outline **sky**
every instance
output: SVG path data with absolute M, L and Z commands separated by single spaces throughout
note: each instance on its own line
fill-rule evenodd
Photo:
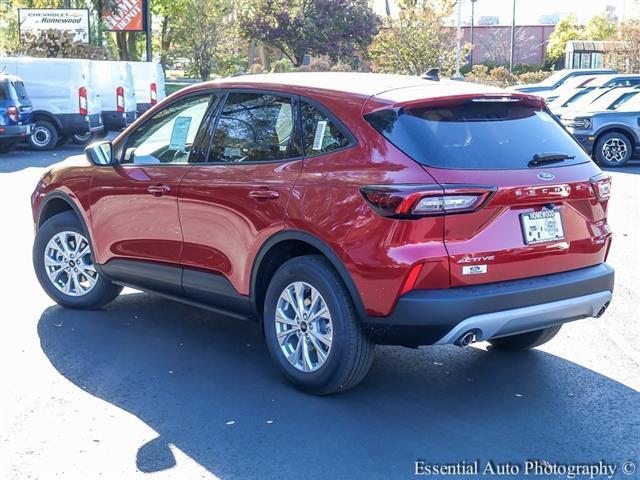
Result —
M 636 15 L 639 9 L 635 0 L 516 0 L 516 23 L 520 25 L 525 24 L 537 24 L 539 15 L 558 13 L 561 17 L 567 14 L 575 14 L 580 22 L 585 22 L 593 15 L 604 13 L 606 6 L 610 5 L 615 7 L 615 12 L 622 21 Z M 512 0 L 477 0 L 475 4 L 475 20 L 482 16 L 499 16 L 501 24 L 511 24 Z M 471 15 L 471 0 L 462 0 L 462 17 L 463 23 L 469 23 Z M 384 14 L 385 0 L 374 0 L 374 8 L 379 14 Z M 396 2 L 389 0 L 392 4 Z

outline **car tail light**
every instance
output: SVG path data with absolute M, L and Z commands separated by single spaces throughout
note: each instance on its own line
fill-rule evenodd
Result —
M 495 187 L 468 185 L 430 185 L 426 186 L 404 185 L 373 185 L 361 187 L 360 191 L 367 202 L 375 212 L 385 217 L 407 219 L 450 214 L 466 213 L 476 210 L 486 203 L 495 190 Z
M 590 179 L 591 184 L 596 196 L 599 201 L 606 201 L 610 198 L 611 192 L 611 177 L 605 173 L 600 174 L 595 176 Z
M 79 113 L 84 116 L 88 115 L 87 93 L 87 89 L 84 87 L 80 87 L 79 90 Z
M 17 123 L 19 122 L 19 112 L 18 108 L 14 106 L 9 106 L 6 111 L 8 117 L 12 122 Z
M 157 88 L 156 83 L 151 83 L 150 86 L 150 101 L 151 105 L 155 105 L 157 102 Z
M 123 87 L 117 87 L 116 91 L 117 105 L 117 112 L 121 112 L 120 113 L 124 112 L 124 92 Z

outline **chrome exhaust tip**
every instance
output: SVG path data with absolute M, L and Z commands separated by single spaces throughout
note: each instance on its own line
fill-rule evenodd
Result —
M 597 313 L 594 317 L 595 318 L 599 318 L 604 314 L 608 307 L 610 303 L 611 302 L 608 302 L 603 305 L 603 306 Z
M 457 339 L 453 344 L 462 347 L 466 347 L 475 342 L 476 340 L 476 331 L 472 330 L 465 333 Z

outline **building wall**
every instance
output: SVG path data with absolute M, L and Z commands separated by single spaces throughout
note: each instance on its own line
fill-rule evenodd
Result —
M 511 27 L 502 25 L 488 25 L 486 26 L 474 26 L 474 43 L 473 60 L 474 64 L 485 62 L 493 62 L 499 65 L 509 65 Z M 523 64 L 542 64 L 544 60 L 548 38 L 555 27 L 554 25 L 525 25 L 516 27 L 514 65 Z M 463 43 L 471 43 L 471 26 L 462 26 Z

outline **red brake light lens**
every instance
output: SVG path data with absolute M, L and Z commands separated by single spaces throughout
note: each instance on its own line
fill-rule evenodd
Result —
M 17 123 L 19 122 L 19 113 L 18 108 L 14 106 L 9 106 L 6 111 L 8 117 L 12 122 Z
M 150 86 L 150 102 L 153 106 L 154 105 L 157 103 L 157 88 L 156 83 L 151 83 Z
M 470 212 L 476 210 L 486 203 L 495 190 L 494 187 L 467 185 L 433 185 L 421 186 L 403 185 L 377 186 L 361 186 L 361 193 L 371 208 L 377 213 L 384 217 L 406 219 Z
M 611 193 L 611 177 L 605 173 L 600 174 L 595 176 L 590 179 L 591 184 L 594 191 L 597 199 L 602 202 L 609 200 Z
M 124 92 L 123 87 L 117 87 L 116 91 L 117 105 L 117 112 L 121 112 L 120 113 L 124 112 Z
M 87 93 L 87 91 L 86 87 L 80 87 L 79 90 L 79 113 L 84 116 L 88 115 Z

